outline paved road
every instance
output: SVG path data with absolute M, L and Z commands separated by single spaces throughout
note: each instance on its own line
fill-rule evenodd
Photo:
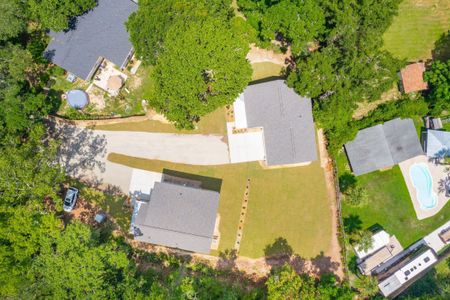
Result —
M 213 135 L 189 135 L 158 133 L 106 131 L 97 131 L 65 124 L 54 127 L 54 134 L 61 142 L 59 157 L 61 163 L 69 175 L 90 180 L 94 184 L 108 183 L 120 187 L 124 192 L 128 191 L 132 168 L 108 162 L 107 157 L 109 153 L 117 153 L 135 157 L 164 160 L 173 162 L 200 165 L 216 165 L 229 163 L 228 145 L 222 141 L 222 137 Z

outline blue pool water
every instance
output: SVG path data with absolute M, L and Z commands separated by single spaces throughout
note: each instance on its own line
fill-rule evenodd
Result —
M 410 177 L 412 181 L 414 188 L 415 186 L 417 198 L 422 208 L 428 209 L 433 208 L 437 205 L 437 197 L 433 190 L 433 183 L 431 174 L 428 167 L 425 163 L 416 163 L 411 166 L 409 172 L 410 170 Z

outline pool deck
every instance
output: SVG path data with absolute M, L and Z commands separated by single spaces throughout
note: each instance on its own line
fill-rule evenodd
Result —
M 442 165 L 434 164 L 426 155 L 420 155 L 405 161 L 399 164 L 401 170 L 410 195 L 416 214 L 417 218 L 420 220 L 430 217 L 438 213 L 445 205 L 449 199 L 445 195 L 445 190 L 442 186 L 447 176 L 448 172 L 445 171 L 446 167 Z M 436 207 L 429 209 L 425 209 L 421 207 L 416 194 L 416 190 L 411 180 L 409 173 L 410 166 L 416 163 L 425 163 L 428 167 L 430 171 L 433 181 L 433 190 L 438 198 Z

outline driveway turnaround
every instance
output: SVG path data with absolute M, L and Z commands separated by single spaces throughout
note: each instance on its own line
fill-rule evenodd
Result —
M 55 138 L 61 141 L 59 156 L 60 162 L 70 176 L 88 180 L 96 185 L 109 184 L 117 186 L 124 192 L 128 192 L 133 169 L 107 161 L 108 154 L 115 153 L 141 158 L 163 160 L 179 163 L 202 165 L 217 165 L 230 163 L 227 143 L 222 140 L 222 136 L 212 135 L 154 133 L 140 132 L 98 131 L 66 124 L 57 124 L 52 128 Z

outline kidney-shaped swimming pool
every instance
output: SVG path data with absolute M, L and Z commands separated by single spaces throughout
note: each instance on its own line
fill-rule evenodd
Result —
M 431 174 L 428 167 L 425 163 L 416 163 L 411 166 L 409 170 L 410 176 L 412 183 L 416 190 L 417 198 L 422 208 L 426 209 L 430 209 L 436 207 L 437 203 L 437 197 L 433 190 L 433 182 Z

